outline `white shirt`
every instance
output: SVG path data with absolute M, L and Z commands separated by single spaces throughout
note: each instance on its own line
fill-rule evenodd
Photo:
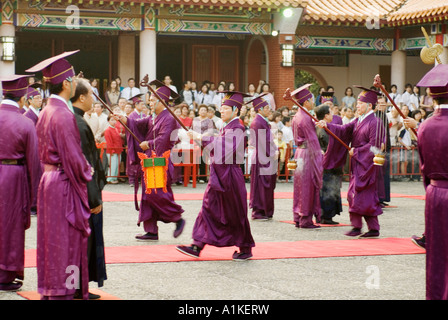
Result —
M 122 98 L 127 98 L 125 99 L 129 100 L 133 97 L 141 93 L 140 89 L 135 87 L 131 88 L 132 87 L 127 87 L 122 90 L 121 95 Z
M 35 116 L 39 116 L 39 111 L 34 108 L 34 107 L 30 105 L 29 108 L 31 110 L 37 115 Z
M 292 130 L 292 127 L 284 126 L 283 127 L 281 130 L 283 133 L 283 139 L 281 139 L 287 143 L 287 144 L 291 142 L 294 138 Z
M 17 102 L 14 101 L 9 99 L 5 99 L 0 102 L 3 104 L 5 104 L 17 107 L 19 110 L 20 108 L 20 107 Z
M 374 112 L 375 111 L 371 110 L 370 111 L 363 115 L 359 116 L 358 121 L 358 123 L 361 123 L 366 117 Z

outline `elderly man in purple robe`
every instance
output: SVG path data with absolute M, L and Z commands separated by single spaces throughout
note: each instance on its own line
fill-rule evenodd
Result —
M 157 222 L 160 221 L 166 223 L 175 223 L 176 225 L 173 235 L 176 239 L 182 232 L 185 225 L 185 220 L 181 217 L 184 211 L 180 205 L 175 202 L 173 192 L 171 188 L 171 183 L 173 179 L 174 167 L 170 157 L 169 161 L 166 186 L 166 193 L 162 187 L 151 193 L 145 193 L 146 185 L 143 178 L 143 185 L 142 198 L 139 211 L 138 225 L 143 222 L 143 227 L 146 234 L 137 234 L 136 239 L 143 241 L 156 241 L 159 239 Z M 143 137 L 142 141 L 139 146 L 147 156 L 152 157 L 153 150 L 157 156 L 161 157 L 166 152 L 172 149 L 178 140 L 177 131 L 180 126 L 170 113 L 154 94 L 151 94 L 149 101 L 150 105 L 153 109 L 154 113 L 148 117 L 140 119 L 127 118 L 124 116 L 118 117 L 128 125 L 129 129 L 137 135 Z M 168 105 L 170 98 L 178 95 L 175 92 L 157 80 L 153 80 L 150 84 L 156 86 L 156 93 Z M 131 157 L 138 158 L 135 150 Z
M 42 99 L 41 92 L 34 87 L 30 86 L 27 88 L 26 98 L 28 105 L 28 110 L 24 113 L 24 117 L 25 116 L 32 120 L 36 126 L 40 110 L 42 106 Z
M 128 177 L 128 181 L 131 187 L 137 188 L 141 180 L 141 169 L 140 160 L 137 156 L 137 152 L 143 152 L 137 141 L 126 131 L 127 152 L 126 165 L 126 173 Z M 135 108 L 128 117 L 131 119 L 140 119 L 148 116 L 142 111 L 146 108 L 144 101 L 142 99 L 143 94 L 138 94 L 130 98 L 130 100 Z M 143 140 L 145 135 L 140 135 L 137 131 L 136 133 L 135 133 L 140 140 Z
M 437 105 L 431 117 L 426 119 L 418 128 L 418 149 L 420 157 L 420 166 L 424 185 L 426 193 L 425 210 L 426 274 L 426 300 L 448 300 L 448 239 L 447 235 L 448 221 L 448 169 L 447 165 L 448 155 L 446 150 L 448 131 L 448 64 L 439 64 L 429 71 L 416 85 L 430 88 L 431 97 L 436 101 Z
M 45 170 L 41 179 L 38 193 L 37 258 L 37 290 L 43 300 L 73 300 L 76 289 L 81 289 L 83 298 L 88 300 L 88 276 L 87 243 L 91 231 L 89 226 L 90 210 L 86 185 L 92 178 L 92 169 L 82 152 L 80 136 L 70 99 L 75 94 L 76 86 L 76 80 L 74 68 L 65 58 L 78 52 L 78 50 L 63 53 L 59 55 L 45 60 L 26 71 L 35 72 L 42 71 L 44 80 L 49 88 L 50 96 L 44 109 L 40 114 L 36 128 L 39 141 L 39 155 Z
M 257 113 L 250 126 L 249 147 L 254 150 L 251 161 L 250 198 L 249 206 L 252 210 L 252 220 L 265 221 L 272 218 L 274 213 L 274 190 L 276 186 L 277 173 L 278 169 L 278 150 L 275 144 L 271 131 L 271 127 L 268 118 L 270 111 L 269 103 L 263 99 L 264 93 L 254 99 L 250 100 L 246 104 L 252 103 L 254 109 Z
M 0 127 L 2 131 L 0 138 L 0 262 L 0 291 L 7 291 L 18 290 L 22 285 L 24 274 L 25 232 L 30 226 L 30 209 L 37 195 L 37 189 L 39 181 L 39 163 L 36 130 L 31 120 L 23 117 L 18 102 L 26 93 L 28 85 L 28 75 L 13 75 L 0 79 L 2 83 L 4 99 L 0 105 Z
M 350 219 L 353 229 L 346 233 L 347 236 L 365 238 L 375 238 L 379 236 L 380 227 L 378 217 L 382 212 L 377 189 L 377 174 L 378 167 L 374 164 L 373 160 L 375 152 L 379 152 L 385 143 L 384 136 L 378 133 L 384 132 L 381 121 L 376 117 L 373 111 L 377 102 L 378 92 L 357 86 L 363 90 L 358 97 L 356 106 L 359 116 L 357 121 L 353 121 L 344 125 L 339 125 L 323 121 L 319 121 L 318 126 L 322 128 L 327 127 L 342 140 L 346 142 L 351 142 L 351 148 L 349 152 L 351 157 L 350 178 L 347 199 L 348 198 Z M 368 231 L 362 234 L 362 221 L 363 217 L 367 225 Z M 334 149 L 327 147 L 327 152 L 331 155 Z
M 176 249 L 182 253 L 199 259 L 201 251 L 206 244 L 218 247 L 224 247 L 235 246 L 239 247 L 239 252 L 235 251 L 232 256 L 233 260 L 240 261 L 252 258 L 252 249 L 255 245 L 251 232 L 248 218 L 247 193 L 243 173 L 240 166 L 244 161 L 244 127 L 239 123 L 238 113 L 243 104 L 243 98 L 249 96 L 243 93 L 231 91 L 226 91 L 226 96 L 222 99 L 221 115 L 224 125 L 218 136 L 203 136 L 192 131 L 189 132 L 190 137 L 201 140 L 210 151 L 210 177 L 204 195 L 202 207 L 195 222 L 193 230 L 193 243 L 189 246 L 177 246 Z
M 313 222 L 313 217 L 320 221 L 321 212 L 320 197 L 320 190 L 322 186 L 322 174 L 323 170 L 322 163 L 322 154 L 315 127 L 315 124 L 311 117 L 305 113 L 313 110 L 314 104 L 312 95 L 308 88 L 311 84 L 307 84 L 295 90 L 291 94 L 306 111 L 300 108 L 293 118 L 292 123 L 292 127 L 294 138 L 294 142 L 297 147 L 294 158 L 297 164 L 294 174 L 293 209 L 293 216 L 296 228 L 313 229 L 320 227 Z
M 27 103 L 28 105 L 28 109 L 23 115 L 33 121 L 34 125 L 36 126 L 38 119 L 39 113 L 42 106 L 42 98 L 41 91 L 37 90 L 38 86 L 29 86 L 27 90 L 26 97 Z M 37 215 L 37 198 L 36 196 L 31 208 L 31 215 Z M 42 175 L 43 171 L 43 166 L 39 163 L 39 174 L 38 181 Z

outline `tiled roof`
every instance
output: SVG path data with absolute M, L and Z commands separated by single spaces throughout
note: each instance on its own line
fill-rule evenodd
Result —
M 180 5 L 191 6 L 189 5 L 198 6 L 221 6 L 228 7 L 232 6 L 237 8 L 238 7 L 250 7 L 254 9 L 263 8 L 277 9 L 282 8 L 291 7 L 295 8 L 302 7 L 306 7 L 308 0 L 150 0 L 152 1 L 144 0 L 120 0 L 123 2 L 147 3 L 149 2 L 153 5 L 176 5 L 176 6 Z M 108 0 L 103 1 L 108 2 Z
M 424 23 L 431 22 L 448 19 L 448 0 L 407 0 L 405 4 L 400 8 L 396 11 L 392 13 L 388 16 L 388 22 L 395 24 L 406 24 Z
M 370 19 L 379 18 L 383 24 L 394 25 L 415 24 L 431 22 L 444 20 L 448 20 L 448 0 L 309 0 L 305 12 L 303 19 L 304 24 L 360 24 Z
M 309 0 L 304 17 L 304 23 L 323 22 L 362 23 L 369 19 L 376 17 L 383 19 L 392 11 L 394 10 L 402 4 L 404 0 Z

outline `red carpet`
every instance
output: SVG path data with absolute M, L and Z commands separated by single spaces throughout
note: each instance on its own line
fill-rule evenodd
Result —
M 336 225 L 326 224 L 315 223 L 318 225 L 322 227 L 336 227 L 347 226 L 351 226 L 350 224 L 346 224 L 340 223 Z M 286 221 L 279 221 L 281 222 L 291 224 L 295 224 L 295 222 L 293 221 L 289 221 L 290 220 Z
M 107 191 L 103 191 L 103 201 L 108 202 L 121 202 L 134 201 L 134 194 L 128 194 L 116 193 Z M 175 193 L 174 196 L 175 200 L 203 200 L 203 193 Z M 425 195 L 409 195 L 392 193 L 391 196 L 393 198 L 408 198 L 420 200 L 425 200 Z M 274 192 L 274 199 L 293 199 L 293 192 Z M 348 193 L 344 192 L 341 192 L 341 198 L 346 199 Z M 141 198 L 141 190 L 137 196 L 139 201 Z M 247 196 L 249 200 L 249 192 Z
M 29 300 L 40 300 L 41 298 L 40 294 L 36 291 L 18 291 L 17 294 Z M 90 294 L 91 293 L 100 295 L 102 297 L 101 298 L 97 300 L 120 300 L 120 299 L 98 289 L 93 289 L 89 289 Z
M 378 239 L 365 239 L 331 240 L 300 241 L 288 242 L 258 242 L 253 250 L 254 260 L 278 259 L 323 258 L 336 257 L 414 254 L 423 254 L 425 251 L 413 244 L 409 238 L 382 238 Z M 147 245 L 120 247 L 107 247 L 105 253 L 107 264 L 142 263 L 167 262 L 193 261 L 197 259 L 182 254 L 175 249 L 175 245 L 153 245 L 149 244 Z M 199 260 L 207 261 L 224 260 L 230 260 L 233 252 L 238 249 L 234 247 L 229 247 L 219 248 L 206 245 Z M 36 267 L 36 250 L 30 249 L 25 252 L 25 267 Z

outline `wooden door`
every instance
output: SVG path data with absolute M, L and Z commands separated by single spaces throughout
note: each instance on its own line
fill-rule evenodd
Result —
M 202 45 L 192 45 L 192 80 L 197 82 L 199 86 L 203 81 L 208 80 L 215 83 L 217 85 L 222 80 L 229 82 L 234 82 L 237 89 L 239 84 L 239 46 L 224 46 Z

